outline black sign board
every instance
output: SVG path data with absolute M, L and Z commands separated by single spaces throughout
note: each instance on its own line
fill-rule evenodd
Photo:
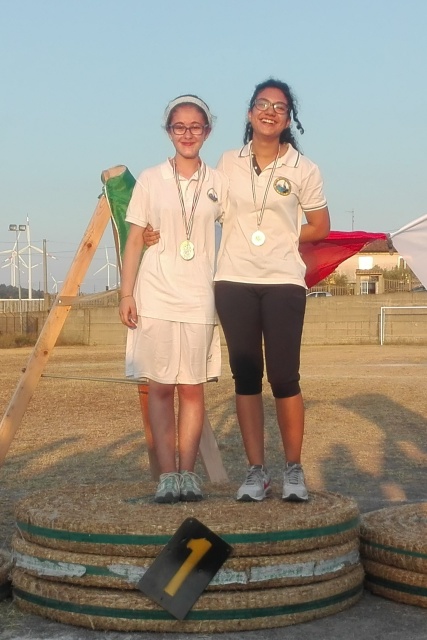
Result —
M 138 583 L 138 588 L 148 597 L 170 613 L 176 618 L 182 621 L 232 551 L 232 547 L 198 520 L 194 518 L 186 518 Z

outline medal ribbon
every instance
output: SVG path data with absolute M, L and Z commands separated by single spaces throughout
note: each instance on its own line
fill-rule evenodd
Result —
M 268 193 L 278 161 L 280 150 L 280 143 L 279 145 L 278 151 L 275 159 L 264 195 L 262 205 L 260 210 L 257 214 L 257 224 L 258 230 L 261 225 L 264 215 L 267 197 Z M 252 142 L 251 142 L 249 151 L 250 153 L 251 183 L 252 189 L 253 201 L 255 209 L 257 209 L 256 204 L 256 196 L 254 174 L 254 169 L 252 149 Z
M 176 167 L 176 162 L 174 158 L 173 163 L 173 172 L 178 191 L 182 214 L 183 223 L 186 231 L 186 237 L 188 241 L 190 240 L 193 224 L 195 211 L 197 206 L 206 173 L 206 166 L 204 163 L 199 167 L 196 187 L 194 192 L 192 205 L 190 215 L 187 221 L 187 217 L 186 210 L 181 186 Z

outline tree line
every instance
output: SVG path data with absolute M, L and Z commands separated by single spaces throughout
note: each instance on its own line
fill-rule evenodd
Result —
M 0 299 L 19 299 L 19 288 L 15 286 L 0 284 Z M 42 299 L 44 296 L 44 291 L 32 289 L 32 299 Z M 21 287 L 21 299 L 29 299 L 29 292 L 28 288 Z

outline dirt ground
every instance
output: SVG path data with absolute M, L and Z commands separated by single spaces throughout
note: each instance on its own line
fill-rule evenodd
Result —
M 392 504 L 425 500 L 427 457 L 426 439 L 427 415 L 426 406 L 427 346 L 336 346 L 303 347 L 301 375 L 306 408 L 306 430 L 303 453 L 303 461 L 309 489 L 330 490 L 355 497 L 362 513 Z M 126 383 L 82 380 L 83 377 L 123 379 L 123 347 L 55 347 L 0 472 L 0 548 L 9 548 L 14 525 L 14 506 L 17 500 L 37 489 L 75 484 L 121 480 L 151 480 L 136 386 Z M 333 635 L 334 624 L 329 620 L 329 635 L 318 635 L 328 619 L 281 630 L 281 635 L 256 633 L 258 637 L 304 638 L 300 629 L 314 629 L 318 639 L 373 637 L 378 638 L 427 638 L 427 620 L 424 610 L 383 600 L 367 594 L 358 606 L 337 616 L 353 620 L 358 611 L 362 621 L 363 635 L 356 635 L 352 625 L 345 636 L 337 626 L 337 635 Z M 230 481 L 237 487 L 244 476 L 246 462 L 234 413 L 233 386 L 224 349 L 223 356 L 223 374 L 219 382 L 206 385 L 207 409 Z M 7 620 L 6 639 L 31 638 L 101 638 L 101 633 L 81 630 L 75 634 L 72 628 L 21 614 L 9 599 L 0 604 L 0 620 Z M 1 350 L 0 387 L 0 405 L 3 416 L 32 349 L 26 349 Z M 275 481 L 275 488 L 280 489 L 283 460 L 274 413 L 274 399 L 265 385 L 266 459 Z M 395 623 L 389 627 L 387 635 L 373 634 L 364 607 L 385 625 L 395 615 Z M 102 633 L 102 638 L 135 638 L 138 634 Z M 249 639 L 250 633 L 229 635 Z M 200 464 L 197 473 L 206 477 Z

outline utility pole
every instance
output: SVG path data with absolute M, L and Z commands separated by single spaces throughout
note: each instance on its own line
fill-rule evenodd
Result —
M 20 267 L 19 240 L 19 233 L 26 230 L 27 226 L 22 224 L 23 225 L 9 224 L 9 230 L 15 232 L 16 242 L 17 265 L 18 269 L 17 276 L 18 274 L 18 289 L 19 305 L 20 329 L 21 335 L 23 332 L 23 325 L 22 302 L 22 296 L 20 276 Z
M 353 208 L 352 210 L 346 211 L 346 212 L 351 214 L 351 230 L 354 231 L 354 222 L 355 218 L 354 213 L 355 213 Z
M 48 286 L 48 277 L 47 260 L 46 239 L 43 239 L 43 280 L 44 302 L 44 309 L 47 310 L 49 301 Z

